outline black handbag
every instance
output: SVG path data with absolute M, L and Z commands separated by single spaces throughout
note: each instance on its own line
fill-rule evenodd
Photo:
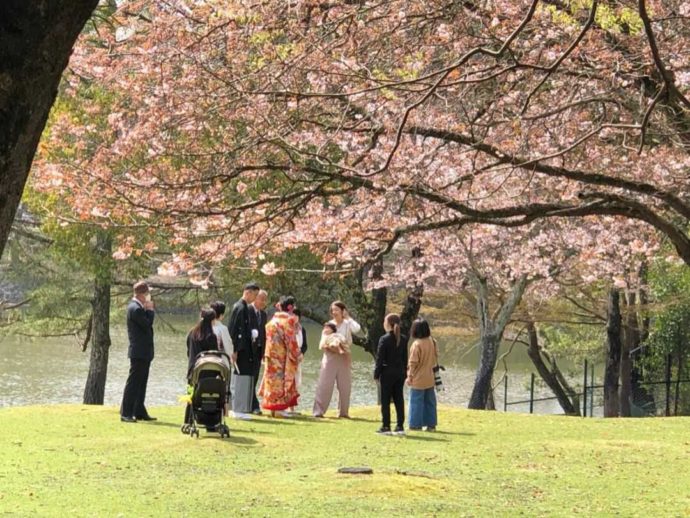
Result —
M 434 379 L 435 388 L 436 392 L 440 392 L 444 391 L 443 383 L 440 372 L 445 370 L 445 366 L 439 365 L 438 360 L 438 351 L 437 347 L 436 340 L 432 338 L 434 345 L 437 358 L 436 366 L 433 367 Z

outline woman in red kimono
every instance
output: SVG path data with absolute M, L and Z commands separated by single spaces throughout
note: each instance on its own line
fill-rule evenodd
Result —
M 278 310 L 266 325 L 266 347 L 264 357 L 264 373 L 259 392 L 262 399 L 261 407 L 269 411 L 274 418 L 279 411 L 283 416 L 288 408 L 296 406 L 299 395 L 297 391 L 296 376 L 301 354 L 297 339 L 297 334 L 299 330 L 298 317 L 292 313 L 295 306 L 295 299 L 291 297 L 282 297 L 276 306 Z

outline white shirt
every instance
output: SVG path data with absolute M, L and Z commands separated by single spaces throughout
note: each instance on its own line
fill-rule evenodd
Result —
M 231 355 L 234 353 L 234 346 L 228 330 L 227 326 L 223 324 L 218 320 L 214 320 L 212 326 L 213 331 L 219 339 L 223 349 L 226 354 Z
M 351 318 L 347 318 L 342 321 L 339 326 L 334 320 L 329 321 L 336 325 L 338 333 L 342 335 L 350 346 L 352 346 L 353 342 L 352 334 L 358 335 L 361 331 L 361 325 Z

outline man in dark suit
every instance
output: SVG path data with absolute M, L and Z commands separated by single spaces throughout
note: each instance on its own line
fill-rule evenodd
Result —
M 154 356 L 154 336 L 153 325 L 155 314 L 148 284 L 142 280 L 134 284 L 134 296 L 127 307 L 127 327 L 129 343 L 128 354 L 130 361 L 130 368 L 128 377 L 125 387 L 121 407 L 121 421 L 134 424 L 137 420 L 146 421 L 152 421 L 157 419 L 149 415 L 145 407 L 145 400 L 150 364 Z
M 257 415 L 261 415 L 260 405 L 256 393 L 256 388 L 259 376 L 266 343 L 266 332 L 267 314 L 265 310 L 268 299 L 268 293 L 264 290 L 260 290 L 251 306 L 253 320 L 252 327 L 257 329 L 258 333 L 257 338 L 253 340 L 252 347 L 252 353 L 254 358 L 258 360 L 254 362 L 254 373 L 253 371 L 254 380 L 252 412 Z
M 252 310 L 249 306 L 255 300 L 260 288 L 256 283 L 250 282 L 244 286 L 243 295 L 234 305 L 229 319 L 228 328 L 234 347 L 234 357 L 239 373 L 233 373 L 232 380 L 232 398 L 233 412 L 236 418 L 244 419 L 252 417 L 248 413 L 252 412 L 252 404 L 251 397 L 248 402 L 244 401 L 243 392 L 238 390 L 248 378 L 253 376 L 256 370 L 255 363 L 260 362 L 260 358 L 254 358 L 253 342 L 258 336 L 258 331 Z

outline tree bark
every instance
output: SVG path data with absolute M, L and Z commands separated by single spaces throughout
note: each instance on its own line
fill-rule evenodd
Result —
M 640 332 L 638 323 L 637 308 L 637 299 L 634 291 L 627 293 L 625 323 L 622 342 L 620 372 L 621 379 L 619 396 L 621 417 L 631 417 L 632 386 L 632 372 L 633 368 L 631 352 L 637 348 L 640 342 Z
M 549 368 L 542 358 L 536 327 L 534 322 L 527 322 L 527 328 L 529 341 L 528 350 L 528 355 L 536 368 L 538 373 L 542 379 L 553 392 L 565 414 L 573 416 L 580 415 L 579 405 L 572 401 L 565 389 L 561 384 L 558 375 Z
M 491 318 L 489 307 L 489 299 L 487 279 L 474 274 L 473 281 L 478 292 L 477 303 L 477 310 L 480 332 L 480 361 L 469 403 L 468 408 L 473 409 L 486 409 L 492 385 L 491 384 L 501 342 L 504 330 L 521 299 L 527 284 L 526 276 L 520 277 L 515 283 L 507 299 L 501 307 L 495 319 Z
M 411 288 L 408 288 L 406 297 L 401 314 L 401 333 L 406 336 L 410 337 L 411 330 L 413 322 L 418 316 L 421 308 L 424 291 L 424 284 L 420 282 L 416 282 Z M 422 251 L 420 247 L 414 247 L 411 252 L 412 259 L 419 260 L 422 256 Z
M 618 394 L 621 352 L 621 327 L 622 321 L 620 309 L 620 292 L 616 289 L 611 289 L 609 293 L 607 333 L 607 359 L 604 380 L 604 417 L 619 417 L 620 407 Z
M 94 297 L 92 303 L 92 332 L 90 362 L 88 375 L 84 391 L 83 404 L 103 405 L 104 401 L 105 387 L 107 376 L 108 363 L 111 340 L 109 333 L 109 323 L 111 300 L 111 280 L 107 272 L 100 272 L 95 276 L 94 287 Z M 98 234 L 97 239 L 97 247 L 96 254 L 103 257 L 103 264 L 108 264 L 112 251 L 112 239 L 106 234 Z
M 424 287 L 423 283 L 416 283 L 413 287 L 408 288 L 405 300 L 401 314 L 401 333 L 409 337 L 410 337 L 411 328 L 414 321 L 418 316 L 423 301 Z
M 368 338 L 369 344 L 367 348 L 372 354 L 375 357 L 380 337 L 386 333 L 382 325 L 386 315 L 387 303 L 387 287 L 381 287 L 372 289 L 371 296 L 370 309 L 371 313 L 368 324 Z M 373 280 L 378 280 L 382 279 L 383 271 L 383 262 L 381 258 L 372 268 L 371 276 Z
M 0 186 L 0 256 L 2 255 L 39 141 L 55 98 L 62 73 L 67 65 L 74 43 L 99 0 L 3 0 L 0 4 Z
M 651 415 L 656 415 L 656 403 L 653 393 L 646 387 L 641 384 L 645 381 L 644 368 L 644 361 L 648 352 L 648 348 L 638 346 L 645 343 L 649 336 L 651 320 L 647 311 L 643 309 L 640 315 L 639 343 L 634 350 L 631 359 L 633 363 L 631 375 L 631 383 L 632 401 Z M 646 262 L 642 262 L 638 275 L 640 284 L 639 293 L 639 307 L 646 308 L 649 302 L 649 296 L 647 292 L 648 280 L 648 266 Z

